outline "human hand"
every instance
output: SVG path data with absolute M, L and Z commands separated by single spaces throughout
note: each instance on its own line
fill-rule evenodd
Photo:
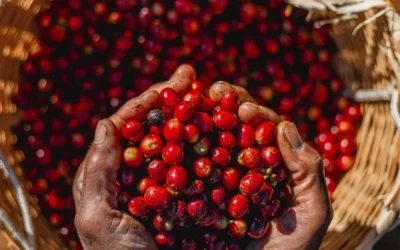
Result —
M 161 105 L 160 91 L 167 87 L 173 88 L 182 96 L 191 89 L 191 81 L 196 78 L 194 69 L 187 65 L 183 65 L 178 68 L 169 81 L 156 84 L 140 96 L 129 101 L 110 117 L 98 122 L 93 143 L 85 158 L 78 169 L 73 186 L 73 192 L 76 208 L 75 224 L 84 249 L 121 249 L 150 250 L 157 249 L 152 237 L 141 224 L 130 215 L 117 210 L 116 189 L 114 185 L 120 165 L 121 152 L 120 137 L 120 131 L 123 124 L 128 120 L 132 119 L 143 121 L 150 110 Z
M 287 250 L 294 249 L 318 249 L 332 218 L 333 213 L 326 189 L 325 181 L 321 158 L 317 152 L 304 142 L 299 134 L 295 125 L 286 121 L 281 122 L 280 118 L 270 109 L 255 104 L 254 99 L 249 95 L 245 89 L 222 82 L 216 82 L 210 89 L 210 97 L 215 103 L 219 103 L 222 95 L 227 92 L 232 91 L 236 92 L 239 96 L 242 103 L 238 111 L 238 116 L 242 121 L 255 127 L 263 122 L 268 121 L 275 123 L 278 127 L 277 143 L 287 167 L 291 173 L 293 199 L 292 206 L 278 217 L 272 220 L 269 228 L 265 236 L 261 239 L 255 240 L 249 245 L 247 249 L 283 249 Z

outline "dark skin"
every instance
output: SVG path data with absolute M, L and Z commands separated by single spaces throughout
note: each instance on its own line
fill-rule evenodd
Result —
M 121 159 L 120 130 L 125 121 L 132 119 L 143 121 L 150 110 L 160 106 L 161 100 L 159 93 L 162 89 L 169 87 L 173 88 L 182 96 L 191 89 L 191 82 L 196 76 L 194 69 L 187 65 L 183 65 L 178 68 L 169 81 L 156 84 L 140 96 L 129 101 L 110 117 L 102 120 L 98 123 L 93 143 L 80 167 L 74 180 L 73 191 L 76 207 L 75 223 L 84 249 L 124 249 L 147 250 L 158 249 L 150 234 L 146 231 L 145 227 L 128 214 L 118 211 L 114 185 Z M 245 123 L 255 126 L 266 121 L 271 121 L 278 125 L 277 141 L 284 160 L 291 173 L 293 188 L 293 198 L 292 207 L 271 222 L 271 226 L 264 238 L 253 241 L 247 249 L 318 249 L 333 215 L 326 189 L 321 159 L 317 152 L 305 143 L 300 137 L 294 124 L 281 120 L 272 110 L 255 104 L 254 100 L 245 89 L 222 82 L 217 82 L 212 85 L 209 91 L 209 96 L 215 103 L 219 103 L 221 97 L 225 92 L 234 91 L 238 94 L 241 104 L 238 111 L 239 118 Z

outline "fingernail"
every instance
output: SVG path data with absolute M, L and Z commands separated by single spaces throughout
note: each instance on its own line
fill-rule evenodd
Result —
M 298 131 L 296 127 L 293 123 L 291 123 L 285 128 L 284 135 L 286 139 L 290 144 L 292 148 L 292 149 L 297 150 L 301 149 L 303 147 L 304 143 L 304 142 Z
M 101 144 L 105 141 L 107 132 L 107 129 L 104 123 L 100 121 L 97 126 L 95 134 L 94 142 L 92 143 L 97 144 Z

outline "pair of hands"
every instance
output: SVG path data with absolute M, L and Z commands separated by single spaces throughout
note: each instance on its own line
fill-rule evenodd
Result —
M 120 130 L 125 121 L 132 119 L 143 121 L 150 110 L 160 106 L 161 100 L 159 93 L 163 88 L 170 87 L 174 89 L 182 96 L 191 89 L 191 82 L 195 79 L 196 74 L 193 68 L 187 65 L 183 65 L 178 68 L 169 81 L 154 85 L 140 96 L 129 101 L 110 117 L 100 121 L 97 126 L 93 143 L 86 156 L 79 168 L 73 186 L 73 192 L 76 208 L 75 224 L 82 243 L 85 249 L 122 249 L 149 250 L 158 249 L 151 236 L 144 227 L 130 215 L 117 210 L 116 190 L 114 186 L 116 179 L 121 157 Z M 322 241 L 333 215 L 327 193 L 321 159 L 317 152 L 304 142 L 299 134 L 295 125 L 286 121 L 282 121 L 272 110 L 255 104 L 254 100 L 245 89 L 222 82 L 217 82 L 210 87 L 209 96 L 215 103 L 219 103 L 224 92 L 234 91 L 238 94 L 241 104 L 238 111 L 239 118 L 245 123 L 255 126 L 266 121 L 273 121 L 278 127 L 277 143 L 286 164 L 291 173 L 293 197 L 292 207 L 273 220 L 265 237 L 251 242 L 247 249 L 317 249 Z

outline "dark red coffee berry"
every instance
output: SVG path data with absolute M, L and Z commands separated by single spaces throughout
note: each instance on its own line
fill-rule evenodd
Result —
M 201 219 L 206 215 L 207 211 L 207 206 L 205 201 L 203 200 L 198 199 L 196 200 L 190 201 L 187 206 L 187 212 L 188 216 L 194 219 Z
M 129 147 L 125 149 L 123 153 L 123 160 L 124 162 L 127 166 L 136 168 L 141 166 L 144 160 L 142 152 L 139 148 L 135 147 Z
M 139 193 L 144 194 L 149 187 L 156 186 L 159 184 L 154 180 L 149 177 L 144 177 L 139 181 L 137 185 L 137 190 L 138 188 Z
M 171 230 L 172 230 L 173 226 L 173 222 L 170 220 L 164 218 L 161 214 L 157 214 L 154 218 L 153 220 L 153 224 L 157 231 L 162 232 L 167 232 Z
M 252 147 L 255 141 L 255 133 L 254 129 L 250 126 L 246 124 L 243 124 L 238 126 L 237 138 L 238 146 L 242 148 L 247 148 Z
M 149 176 L 153 179 L 158 182 L 161 182 L 165 180 L 166 175 L 168 171 L 168 169 L 166 165 L 162 160 L 156 159 L 152 161 L 151 161 L 148 166 L 147 169 Z
M 171 165 L 176 165 L 180 164 L 183 160 L 184 158 L 184 154 L 183 150 L 179 145 L 171 143 L 172 144 L 167 144 L 162 150 L 162 158 L 166 164 Z
M 264 177 L 259 173 L 247 173 L 241 180 L 239 185 L 239 189 L 241 193 L 247 196 L 253 196 L 258 194 L 263 188 L 265 183 L 264 181 Z
M 278 166 L 281 160 L 281 154 L 278 148 L 273 146 L 268 146 L 266 147 L 265 147 L 261 150 L 261 154 L 263 159 L 264 165 L 267 167 L 274 167 Z
M 141 123 L 137 121 L 133 120 L 130 120 L 123 125 L 122 130 L 122 134 L 126 140 L 133 142 L 137 142 L 140 141 L 144 134 L 144 129 Z
M 193 104 L 193 107 L 195 111 L 200 111 L 203 109 L 204 103 L 204 97 L 201 92 L 193 90 L 189 92 L 183 97 L 183 101 L 185 101 Z
M 237 120 L 235 116 L 231 112 L 227 111 L 217 111 L 213 116 L 213 118 L 212 118 L 215 125 L 217 127 L 223 130 L 229 130 L 235 128 L 237 125 Z
M 200 178 L 204 178 L 208 177 L 211 173 L 213 168 L 212 163 L 208 158 L 204 157 L 200 157 L 196 159 L 193 164 L 193 171 L 196 176 Z
M 239 170 L 236 168 L 225 168 L 222 173 L 222 181 L 224 185 L 227 190 L 233 190 L 237 188 L 239 184 L 239 177 L 240 179 Z
M 145 216 L 148 212 L 148 208 L 143 197 L 141 196 L 137 196 L 139 197 L 134 197 L 129 201 L 128 206 L 129 211 L 133 216 L 142 217 L 140 216 Z
M 211 155 L 212 162 L 217 165 L 222 167 L 226 167 L 229 166 L 231 160 L 231 156 L 229 152 L 226 148 L 221 147 L 217 147 L 212 150 Z
M 174 111 L 174 117 L 177 119 L 182 122 L 186 122 L 190 120 L 191 119 L 194 112 L 194 108 L 192 103 L 185 101 L 181 101 L 183 102 L 178 103 L 175 108 Z
M 170 88 L 165 88 L 160 92 L 160 96 L 162 100 L 162 104 L 167 108 L 171 110 L 175 110 L 174 109 L 179 102 L 180 100 L 180 98 L 178 94 L 174 89 Z
M 184 130 L 183 125 L 179 120 L 175 119 L 169 119 L 165 124 L 163 133 L 165 138 L 168 142 L 172 142 L 175 143 L 180 142 L 183 138 L 184 134 Z
M 160 153 L 164 146 L 164 143 L 160 136 L 159 136 L 155 134 L 147 134 L 149 135 L 145 135 L 140 142 L 140 149 L 143 154 L 147 157 L 154 156 L 158 155 Z
M 250 207 L 249 201 L 245 196 L 241 194 L 236 194 L 238 195 L 233 196 L 229 202 L 228 209 L 229 214 L 233 217 L 236 218 L 240 218 L 242 217 L 249 211 Z
M 252 170 L 256 170 L 260 169 L 263 165 L 263 159 L 259 150 L 255 148 L 249 147 L 251 148 L 244 149 L 242 153 L 241 158 L 243 162 L 243 165 Z
M 171 202 L 171 198 L 169 194 L 166 190 L 165 188 L 158 186 L 152 186 L 147 189 L 145 194 L 144 197 L 145 204 L 150 208 L 156 211 L 162 211 L 166 209 L 170 204 Z
M 238 95 L 234 92 L 227 92 L 221 97 L 221 101 L 220 105 L 222 109 L 228 111 L 233 112 L 237 112 L 237 111 L 239 107 L 239 100 Z
M 188 182 L 188 175 L 186 169 L 185 170 L 182 166 L 176 165 L 170 168 L 167 173 L 166 178 L 166 183 L 169 188 L 174 191 L 179 191 L 186 187 L 186 186 Z
M 247 231 L 247 224 L 245 220 L 240 218 L 238 218 L 229 222 L 228 229 L 228 233 L 232 238 L 237 239 L 243 238 L 246 235 Z
M 255 138 L 258 144 L 264 146 L 270 143 L 275 139 L 276 133 L 276 125 L 271 122 L 264 122 L 258 126 L 255 132 Z
M 218 143 L 219 145 L 228 149 L 231 149 L 235 147 L 236 145 L 236 139 L 235 135 L 231 132 L 227 131 L 223 131 L 218 134 Z

